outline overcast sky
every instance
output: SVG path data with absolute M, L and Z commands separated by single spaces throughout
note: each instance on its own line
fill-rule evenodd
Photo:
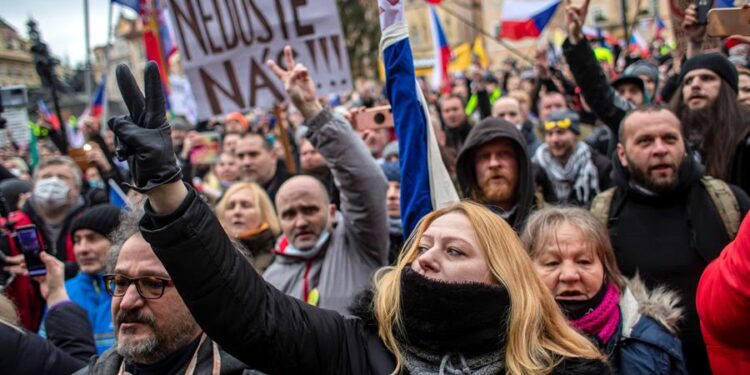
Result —
M 85 60 L 85 52 L 83 0 L 0 0 L 3 4 L 0 15 L 4 20 L 15 28 L 24 38 L 28 38 L 26 23 L 29 17 L 33 17 L 37 22 L 43 39 L 54 54 L 62 60 L 68 57 L 72 66 Z M 105 43 L 107 34 L 107 23 L 109 0 L 89 0 L 90 43 L 92 48 Z M 129 17 L 136 17 L 135 12 L 115 4 L 113 15 L 113 24 L 121 12 L 125 12 Z

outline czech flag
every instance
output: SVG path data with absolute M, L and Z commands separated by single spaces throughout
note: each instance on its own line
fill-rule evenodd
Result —
M 498 37 L 502 39 L 519 40 L 526 38 L 535 38 L 540 36 L 542 32 L 553 16 L 561 0 L 504 0 L 500 22 L 500 29 Z
M 444 92 L 449 93 L 450 89 L 448 70 L 452 54 L 450 46 L 447 41 L 446 36 L 438 15 L 435 5 L 429 4 L 429 9 L 431 17 L 431 27 L 433 39 L 434 63 L 433 67 L 431 83 L 433 90 L 438 90 L 442 89 Z
M 409 235 L 423 216 L 437 208 L 460 201 L 442 160 L 434 130 L 431 125 L 428 107 L 416 78 L 412 52 L 403 7 L 403 0 L 378 0 L 382 35 L 380 45 L 386 78 L 386 95 L 392 106 L 395 130 L 398 138 L 401 179 L 401 216 L 403 232 L 405 237 Z
M 630 40 L 630 51 L 634 53 L 640 53 L 641 56 L 646 57 L 650 56 L 649 46 L 645 39 L 635 30 L 632 30 Z
M 88 105 L 80 117 L 82 121 L 84 118 L 89 117 L 99 118 L 103 112 L 103 108 L 105 95 L 106 80 L 106 76 L 107 75 L 103 76 L 95 94 L 93 101 Z

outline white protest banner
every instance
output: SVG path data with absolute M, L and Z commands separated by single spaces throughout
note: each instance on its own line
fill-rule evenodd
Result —
M 183 66 L 197 102 L 198 117 L 202 119 L 234 111 L 246 111 L 258 107 L 268 107 L 285 100 L 286 95 L 282 84 L 265 64 L 265 60 L 272 59 L 284 68 L 283 49 L 287 44 L 292 47 L 296 60 L 308 67 L 321 95 L 352 90 L 349 62 L 335 0 L 168 0 L 174 31 L 179 44 Z

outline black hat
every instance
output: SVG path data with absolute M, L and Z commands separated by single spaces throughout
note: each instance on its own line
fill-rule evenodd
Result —
M 106 237 L 116 229 L 120 222 L 120 218 L 121 210 L 116 206 L 108 204 L 100 204 L 102 205 L 97 205 L 87 210 L 82 214 L 73 220 L 70 230 L 72 236 L 78 229 L 89 229 Z
M 631 83 L 635 85 L 640 89 L 642 93 L 646 93 L 644 81 L 639 77 L 635 75 L 625 74 L 621 74 L 618 78 L 611 82 L 611 86 L 617 89 L 621 85 L 627 83 Z
M 558 127 L 564 129 L 569 129 L 577 135 L 580 135 L 580 118 L 577 113 L 569 109 L 565 108 L 554 112 L 550 114 L 543 124 L 543 129 L 552 129 Z
M 687 60 L 682 67 L 679 80 L 682 83 L 687 73 L 696 69 L 707 69 L 712 71 L 720 77 L 737 93 L 738 91 L 738 74 L 735 66 L 725 57 L 718 53 L 708 53 L 695 56 Z

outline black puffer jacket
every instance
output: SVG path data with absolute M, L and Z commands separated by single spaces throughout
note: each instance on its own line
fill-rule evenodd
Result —
M 187 198 L 174 213 L 164 216 L 156 216 L 147 204 L 145 217 L 141 222 L 141 233 L 151 245 L 172 278 L 180 294 L 196 320 L 209 336 L 229 353 L 251 367 L 268 374 L 390 374 L 395 367 L 395 360 L 370 326 L 357 317 L 345 317 L 333 311 L 317 308 L 285 295 L 264 281 L 236 251 L 209 207 L 191 190 Z M 604 362 L 570 359 L 562 362 L 554 374 L 608 374 L 610 369 Z
M 474 156 L 478 148 L 495 140 L 506 139 L 512 142 L 515 148 L 518 165 L 518 183 L 516 197 L 517 206 L 515 212 L 508 220 L 509 224 L 517 231 L 521 229 L 530 213 L 536 208 L 536 199 L 531 162 L 527 152 L 526 141 L 524 137 L 512 123 L 496 118 L 488 118 L 483 120 L 469 132 L 467 139 L 457 158 L 456 167 L 457 175 L 463 197 L 472 198 L 472 193 L 478 189 L 474 163 Z
M 85 366 L 87 359 L 96 353 L 93 332 L 85 310 L 73 303 L 64 303 L 48 311 L 45 324 L 48 340 L 30 332 L 12 327 L 0 322 L 0 373 L 21 375 L 26 374 L 70 374 Z

